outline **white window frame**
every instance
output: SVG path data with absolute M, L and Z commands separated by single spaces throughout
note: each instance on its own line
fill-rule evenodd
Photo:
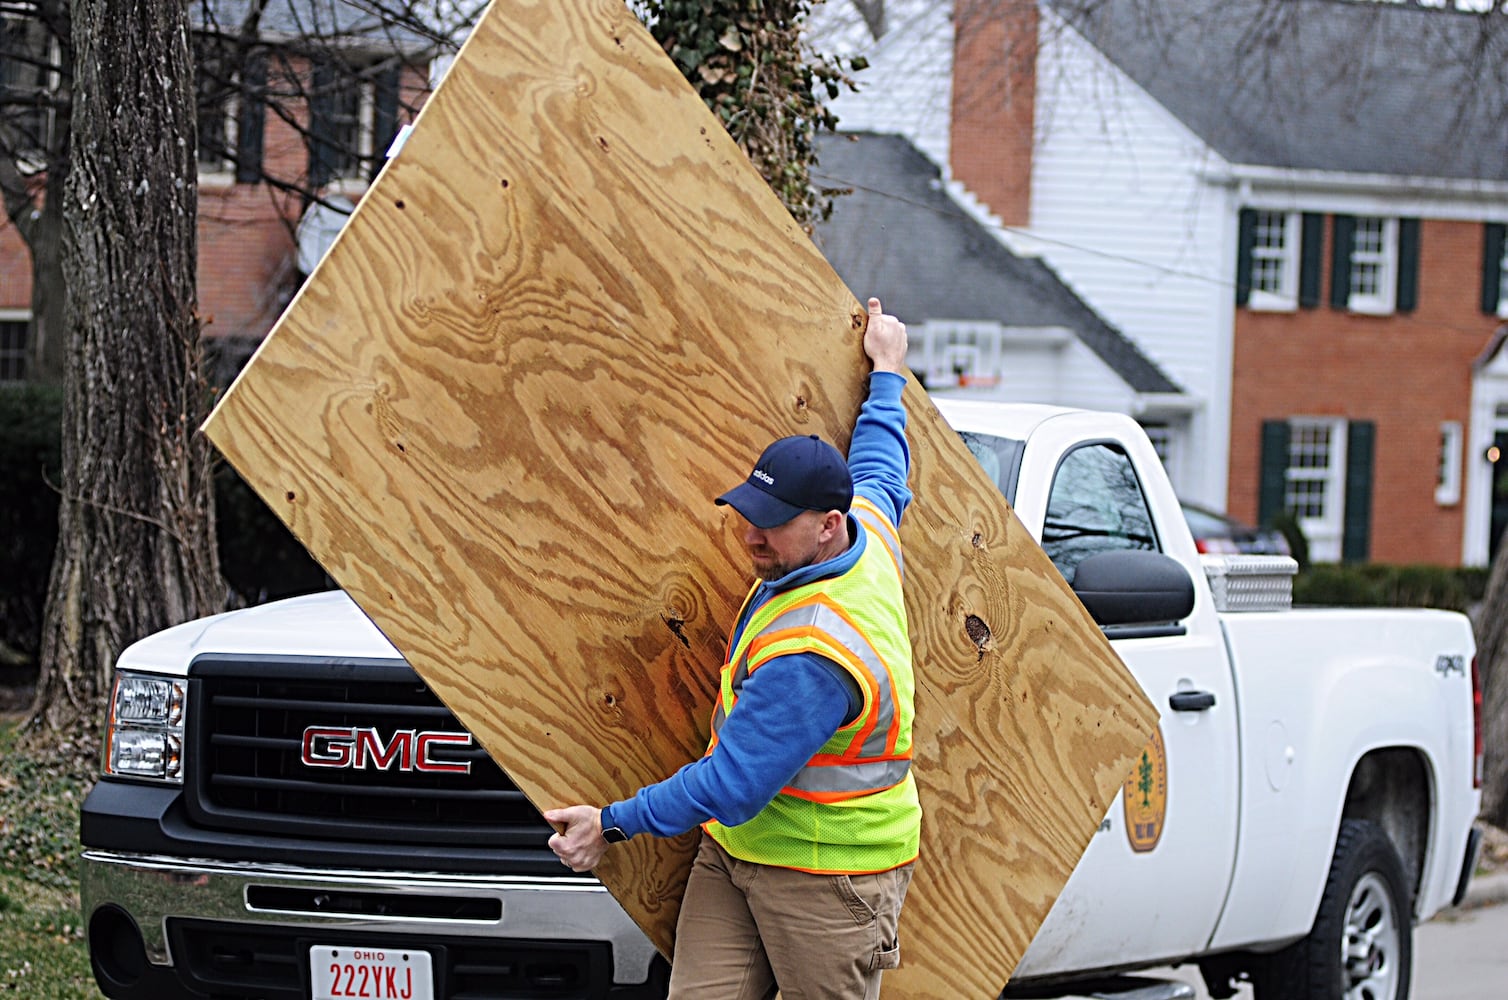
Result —
M 1289 419 L 1290 439 L 1288 466 L 1285 473 L 1285 508 L 1293 510 L 1308 545 L 1311 558 L 1316 562 L 1337 562 L 1341 560 L 1344 525 L 1345 477 L 1348 422 L 1342 418 L 1316 417 L 1301 417 Z M 1324 468 L 1301 467 L 1293 465 L 1294 448 L 1302 433 L 1311 430 L 1328 430 L 1328 446 L 1326 450 L 1326 464 Z M 1319 516 L 1301 515 L 1289 501 L 1293 484 L 1301 481 L 1316 481 L 1324 484 L 1324 504 Z
M 1435 500 L 1439 506 L 1453 506 L 1461 501 L 1464 433 L 1461 421 L 1443 421 L 1440 425 L 1440 443 Z
M 1347 307 L 1352 312 L 1375 315 L 1391 314 L 1395 311 L 1398 259 L 1398 219 L 1389 217 L 1369 216 L 1356 216 L 1352 239 L 1349 277 L 1352 287 L 1348 294 Z M 1380 224 L 1380 249 L 1376 251 L 1360 251 L 1355 240 L 1363 225 Z M 1377 287 L 1376 292 L 1366 293 L 1354 291 L 1358 267 L 1376 267 Z
M 1253 233 L 1250 262 L 1252 281 L 1247 307 L 1259 311 L 1295 311 L 1298 306 L 1301 226 L 1299 213 L 1258 208 L 1254 208 Z M 1259 245 L 1255 234 L 1261 226 L 1263 216 L 1281 220 L 1281 245 L 1275 248 Z M 1255 284 L 1260 261 L 1275 261 L 1279 286 L 1276 290 L 1262 289 Z

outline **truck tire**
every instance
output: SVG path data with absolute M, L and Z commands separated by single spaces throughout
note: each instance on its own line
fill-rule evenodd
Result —
M 1312 929 L 1307 937 L 1268 957 L 1253 969 L 1255 1000 L 1407 1000 L 1410 984 L 1412 937 L 1411 907 L 1402 865 L 1390 840 L 1377 824 L 1362 820 L 1343 820 L 1329 874 Z

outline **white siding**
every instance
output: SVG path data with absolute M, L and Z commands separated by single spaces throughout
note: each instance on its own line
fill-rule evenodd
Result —
M 1174 484 L 1186 497 L 1223 507 L 1226 496 L 1236 208 L 1231 191 L 1204 181 L 1208 174 L 1224 175 L 1227 165 L 1076 33 L 1044 11 L 1038 70 L 1037 138 L 1034 152 L 1030 231 L 1014 241 L 1041 254 L 1083 298 L 1136 343 L 1201 405 L 1192 422 L 1185 481 Z
M 1043 256 L 1090 306 L 1119 328 L 1182 387 L 1196 406 L 1188 422 L 1172 418 L 1183 460 L 1172 471 L 1180 494 L 1221 508 L 1226 502 L 1236 206 L 1231 190 L 1200 181 L 1203 170 L 1224 177 L 1226 164 L 1077 36 L 1044 11 L 1038 70 L 1037 128 L 1030 230 L 1007 230 L 967 193 L 948 186 L 957 201 L 1016 252 Z M 822 51 L 866 54 L 871 67 L 857 75 L 861 89 L 831 102 L 843 129 L 904 134 L 950 176 L 949 147 L 954 39 L 950 3 L 933 0 L 897 0 L 889 6 L 890 29 L 880 43 L 867 43 L 846 5 L 823 4 L 812 13 L 812 38 Z M 1142 401 L 1081 343 L 1055 350 L 1007 348 L 1022 377 L 1004 381 L 992 392 L 1000 397 L 1102 408 L 1141 416 Z
M 953 33 L 950 2 L 898 3 L 889 10 L 889 30 L 879 42 L 868 46 L 855 43 L 851 25 L 846 29 L 838 13 L 823 16 L 828 9 L 852 9 L 835 1 L 820 5 L 812 14 L 812 36 L 818 51 L 849 54 L 863 53 L 871 65 L 855 77 L 860 83 L 859 91 L 844 93 L 829 103 L 843 131 L 870 131 L 905 136 L 935 163 L 948 165 L 952 91 Z

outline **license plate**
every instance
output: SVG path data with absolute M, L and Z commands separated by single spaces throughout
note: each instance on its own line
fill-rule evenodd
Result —
M 388 948 L 368 948 L 316 945 L 309 952 L 313 1000 L 433 1000 L 434 993 L 431 955 L 425 951 Z

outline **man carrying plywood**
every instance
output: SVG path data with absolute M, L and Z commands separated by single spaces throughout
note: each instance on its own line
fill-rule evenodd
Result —
M 757 581 L 731 631 L 708 753 L 669 778 L 602 809 L 583 804 L 544 812 L 560 830 L 549 844 L 577 872 L 595 869 L 610 845 L 642 833 L 672 837 L 700 825 L 704 832 L 679 913 L 670 997 L 703 1000 L 764 1000 L 777 992 L 808 998 L 877 998 L 882 970 L 899 965 L 898 920 L 919 847 L 921 809 L 910 767 L 914 687 L 897 526 L 911 497 L 904 406 L 906 328 L 871 298 L 864 348 L 873 365 L 868 396 L 854 428 L 848 460 L 816 435 L 781 438 L 766 449 L 747 481 L 716 500 L 737 510 Z

